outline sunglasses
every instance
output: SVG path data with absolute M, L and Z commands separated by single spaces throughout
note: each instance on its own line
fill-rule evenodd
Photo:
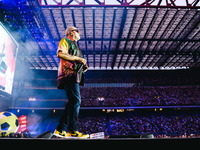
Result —
M 75 29 L 77 30 L 70 30 L 73 31 L 77 31 L 75 32 L 79 33 L 79 30 Z

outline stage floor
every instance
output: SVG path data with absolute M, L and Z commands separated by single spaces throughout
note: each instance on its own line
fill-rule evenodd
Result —
M 89 147 L 94 146 L 95 146 L 96 148 L 97 144 L 101 144 L 97 147 L 101 146 L 105 147 L 108 143 L 110 145 L 121 146 L 125 146 L 129 145 L 131 146 L 140 145 L 148 148 L 150 147 L 146 147 L 148 143 L 149 144 L 152 144 L 156 146 L 161 146 L 164 148 L 163 146 L 169 146 L 169 145 L 174 147 L 175 145 L 178 146 L 186 145 L 192 147 L 198 146 L 200 143 L 200 138 L 156 138 L 152 139 L 146 138 L 118 138 L 98 139 L 84 139 L 80 140 L 69 139 L 53 138 L 49 139 L 43 138 L 0 138 L 0 144 L 8 144 L 12 146 L 19 146 L 19 144 L 22 145 L 27 145 L 40 146 L 36 144 L 48 144 L 48 146 L 51 146 L 53 144 L 61 144 L 66 146 L 72 145 L 79 146 L 84 145 L 88 145 L 89 143 Z

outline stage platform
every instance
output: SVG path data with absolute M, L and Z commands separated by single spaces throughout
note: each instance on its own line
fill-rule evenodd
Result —
M 18 147 L 24 145 L 24 144 L 30 146 L 36 147 L 40 146 L 37 144 L 44 144 L 49 146 L 54 145 L 60 144 L 64 146 L 83 146 L 87 146 L 95 148 L 99 143 L 98 147 L 101 148 L 105 147 L 107 145 L 113 145 L 123 147 L 127 148 L 126 147 L 127 145 L 136 147 L 134 146 L 138 145 L 143 146 L 147 148 L 151 148 L 150 147 L 146 147 L 147 145 L 152 144 L 161 148 L 166 148 L 162 146 L 168 146 L 166 147 L 173 146 L 181 146 L 185 145 L 190 146 L 190 148 L 197 146 L 200 144 L 200 138 L 156 138 L 152 139 L 146 138 L 118 138 L 98 139 L 83 139 L 81 140 L 67 139 L 52 138 L 54 139 L 38 138 L 0 138 L 0 144 L 3 145 L 7 145 L 16 146 Z

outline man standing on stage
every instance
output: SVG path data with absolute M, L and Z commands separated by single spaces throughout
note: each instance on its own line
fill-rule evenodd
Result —
M 79 85 L 84 85 L 84 73 L 87 71 L 88 67 L 86 63 L 86 59 L 84 59 L 82 54 L 77 44 L 77 42 L 80 38 L 79 31 L 74 27 L 68 27 L 66 30 L 66 38 L 61 39 L 57 51 L 57 57 L 60 58 L 60 64 L 58 70 L 57 88 L 60 89 L 64 89 L 68 98 L 68 102 L 66 104 L 64 112 L 62 116 L 59 121 L 59 123 L 57 127 L 54 132 L 54 135 L 62 137 L 71 138 L 88 138 L 89 136 L 88 134 L 84 134 L 79 132 L 78 129 L 78 118 L 81 101 L 80 90 Z

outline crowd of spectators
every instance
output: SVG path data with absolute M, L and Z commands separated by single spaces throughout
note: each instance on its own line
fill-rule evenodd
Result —
M 143 72 L 144 71 L 139 72 L 135 71 L 131 72 L 121 71 L 116 72 L 114 71 L 110 73 L 101 71 L 94 74 L 88 72 L 86 75 L 86 84 L 111 83 L 130 83 L 134 85 L 130 87 L 81 87 L 81 107 L 105 107 L 101 109 L 111 106 L 111 107 L 136 106 L 163 106 L 196 105 L 200 105 L 200 82 L 199 73 L 187 71 L 184 72 L 180 71 L 169 72 L 163 71 L 153 72 L 149 71 Z M 156 112 L 136 112 L 138 111 L 119 113 L 103 113 L 99 115 L 91 111 L 86 115 L 82 116 L 80 112 L 79 125 L 80 132 L 91 134 L 92 133 L 103 132 L 107 135 L 129 135 L 136 134 L 153 133 L 155 137 L 177 137 L 200 136 L 200 112 L 183 112 L 173 113 L 168 111 Z M 38 77 L 25 82 L 19 81 L 14 83 L 14 96 L 19 100 L 15 102 L 17 106 L 44 108 L 62 108 L 66 100 L 66 95 L 64 91 L 56 89 L 57 80 L 57 71 L 54 78 L 49 79 L 46 71 L 44 74 L 45 78 L 41 78 L 41 71 L 38 72 Z M 41 126 L 44 126 L 44 131 L 47 131 L 49 127 L 53 126 L 51 131 L 54 131 L 60 116 L 53 118 L 53 116 L 41 118 L 41 122 L 36 120 L 31 129 L 36 128 L 41 129 Z M 25 105 L 26 102 L 31 105 Z M 30 125 L 32 121 L 28 121 Z M 42 122 L 45 125 L 41 125 Z
M 112 135 L 116 135 L 121 136 L 121 135 L 125 136 L 126 135 L 130 135 L 134 133 L 132 127 L 131 129 L 131 125 L 128 120 L 127 116 L 122 115 L 118 114 L 117 116 L 113 115 L 115 116 L 110 116 L 109 119 L 109 124 L 111 132 Z
M 190 113 L 186 112 L 184 113 L 176 114 L 166 113 L 166 112 L 162 114 L 156 114 L 150 115 L 146 114 L 140 115 L 132 115 L 130 118 L 131 123 L 137 134 L 138 133 L 144 133 L 149 132 L 153 133 L 156 137 L 161 137 L 164 135 L 168 136 L 169 137 L 179 137 L 184 136 L 198 135 L 200 134 L 200 127 L 199 125 L 200 121 L 200 117 L 198 113 Z
M 99 116 L 87 117 L 79 119 L 79 127 L 81 132 L 92 134 L 90 133 L 103 132 L 107 135 L 120 135 L 118 136 L 124 135 L 122 136 L 138 134 L 152 133 L 155 137 L 159 138 L 160 137 L 182 137 L 199 136 L 200 134 L 200 114 L 195 112 L 189 113 L 188 112 L 176 113 L 175 114 L 167 112 L 163 113 L 164 112 L 158 113 L 137 113 L 133 112 L 135 113 L 125 113 L 119 114 L 119 113 L 106 116 Z
M 90 134 L 92 133 L 103 132 L 106 134 L 104 135 L 109 135 L 108 126 L 107 121 L 105 116 L 86 116 L 88 117 L 79 118 L 79 122 L 78 123 L 79 129 L 80 131 L 84 131 L 84 133 Z
M 158 87 L 128 87 L 130 88 L 124 87 L 115 87 L 94 88 L 89 87 L 87 88 L 81 88 L 82 106 L 88 107 L 93 106 L 130 106 L 153 105 L 151 106 L 160 105 L 196 105 L 200 104 L 200 87 L 198 86 L 169 86 L 163 87 L 165 86 L 160 86 Z
M 87 111 L 84 113 L 80 112 L 80 116 L 78 121 L 79 131 L 85 133 L 90 134 L 100 132 L 104 132 L 105 136 L 125 136 L 123 137 L 129 136 L 140 135 L 150 133 L 154 135 L 154 137 L 158 138 L 187 137 L 200 137 L 200 111 L 189 109 L 191 110 L 168 110 L 167 109 L 160 111 L 139 110 L 131 111 L 127 111 L 119 113 L 120 112 L 109 112 L 111 113 L 101 112 L 96 113 L 93 111 Z M 38 132 L 42 133 L 48 130 L 54 131 L 57 125 L 59 119 L 60 113 L 56 113 L 50 117 L 44 114 L 42 115 L 35 113 L 29 114 L 27 118 L 28 122 L 27 127 L 29 132 Z
M 83 107 L 96 107 L 100 106 L 104 107 L 127 106 L 154 106 L 187 105 L 200 105 L 200 99 L 199 97 L 200 93 L 200 77 L 199 79 L 200 72 L 192 70 L 175 70 L 165 71 L 160 70 L 155 71 L 151 70 L 145 71 L 128 71 L 125 70 L 121 71 L 91 71 L 86 74 L 86 86 L 81 87 L 81 96 L 82 100 L 81 105 Z M 40 73 L 39 71 L 37 78 L 32 79 L 19 82 L 15 81 L 14 86 L 13 94 L 15 98 L 23 101 L 28 100 L 26 101 L 30 102 L 30 97 L 34 97 L 38 103 L 38 106 L 52 107 L 54 105 L 53 101 L 56 101 L 55 104 L 56 107 L 63 107 L 63 102 L 67 99 L 66 95 L 64 91 L 56 89 L 57 81 L 57 73 L 55 78 L 45 77 L 50 75 L 45 72 L 41 77 Z M 43 103 L 40 106 L 39 102 L 43 102 L 44 101 L 50 101 L 47 103 Z M 125 86 L 126 82 L 129 86 Z M 33 102 L 32 100 L 31 106 Z

